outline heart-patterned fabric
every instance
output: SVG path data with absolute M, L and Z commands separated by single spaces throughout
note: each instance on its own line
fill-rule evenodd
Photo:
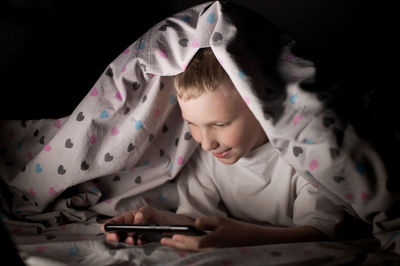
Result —
M 397 196 L 390 193 L 387 188 L 389 177 L 385 164 L 378 152 L 332 109 L 328 108 L 316 93 L 305 90 L 306 86 L 314 83 L 317 68 L 313 61 L 298 53 L 296 43 L 259 15 L 242 7 L 217 1 L 201 4 L 169 17 L 157 24 L 123 51 L 106 69 L 71 115 L 65 118 L 24 121 L 2 121 L 0 126 L 1 140 L 0 144 L 3 215 L 13 219 L 59 224 L 71 221 L 83 221 L 98 214 L 113 216 L 127 210 L 149 204 L 168 210 L 176 209 L 177 202 L 174 179 L 197 147 L 190 134 L 188 126 L 182 120 L 173 85 L 173 76 L 184 71 L 194 54 L 201 48 L 210 47 L 265 131 L 270 141 L 287 163 L 328 197 L 353 215 L 375 226 L 375 232 L 384 246 L 398 251 L 400 241 Z

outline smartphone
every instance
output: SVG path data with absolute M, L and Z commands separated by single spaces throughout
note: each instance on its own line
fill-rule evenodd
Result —
M 157 225 L 145 224 L 141 225 L 125 224 L 105 224 L 105 231 L 108 232 L 141 233 L 139 234 L 153 233 L 162 234 L 168 236 L 168 235 L 177 234 L 193 235 L 197 235 L 197 236 L 206 234 L 207 233 L 193 226 L 189 225 Z

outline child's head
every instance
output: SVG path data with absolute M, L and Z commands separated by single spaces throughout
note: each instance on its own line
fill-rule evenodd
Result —
M 184 100 L 188 100 L 199 97 L 201 95 L 206 92 L 214 91 L 222 83 L 231 82 L 229 77 L 220 64 L 210 48 L 203 48 L 198 51 L 189 64 L 184 72 L 175 77 L 174 82 L 178 97 Z
M 178 100 L 182 113 L 183 118 L 188 121 L 193 138 L 202 145 L 203 150 L 210 151 L 217 157 L 220 162 L 227 164 L 232 164 L 244 156 L 251 150 L 259 146 L 267 141 L 267 137 L 261 126 L 238 92 L 227 74 L 217 60 L 210 48 L 200 49 L 191 61 L 184 72 L 176 76 L 174 81 L 178 96 Z

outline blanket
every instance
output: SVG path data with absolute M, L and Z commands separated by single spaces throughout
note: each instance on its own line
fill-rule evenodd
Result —
M 176 177 L 197 147 L 186 124 L 181 117 L 173 83 L 173 76 L 183 71 L 199 48 L 210 47 L 266 133 L 270 141 L 285 161 L 329 198 L 355 217 L 374 226 L 375 236 L 382 248 L 399 253 L 400 233 L 398 185 L 389 167 L 391 162 L 373 140 L 366 138 L 343 116 L 340 101 L 334 97 L 325 97 L 343 89 L 341 84 L 324 88 L 318 77 L 318 66 L 303 53 L 295 41 L 259 15 L 235 4 L 216 1 L 195 6 L 169 17 L 155 25 L 123 51 L 105 70 L 72 113 L 65 118 L 22 121 L 10 120 L 1 121 L 0 130 L 1 219 L 28 261 L 32 264 L 48 260 L 50 264 L 64 261 L 83 262 L 88 265 L 89 256 L 93 265 L 104 258 L 90 254 L 92 248 L 99 251 L 108 250 L 107 264 L 119 264 L 139 256 L 154 254 L 159 258 L 166 256 L 166 248 L 127 248 L 123 244 L 115 248 L 103 243 L 104 237 L 99 230 L 99 225 L 104 219 L 148 204 L 164 210 L 174 211 L 177 206 Z M 267 248 L 270 258 L 279 257 L 272 246 Z M 336 244 L 317 244 L 316 249 L 331 246 L 334 250 Z M 219 253 L 223 258 L 229 257 L 230 251 Z M 296 245 L 286 245 L 290 249 L 297 250 Z M 316 260 L 326 259 L 317 255 Z

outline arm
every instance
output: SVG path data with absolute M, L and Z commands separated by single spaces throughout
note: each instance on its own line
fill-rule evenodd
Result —
M 287 228 L 283 227 L 271 227 L 251 224 L 223 217 L 204 217 L 196 219 L 194 225 L 203 230 L 209 230 L 213 231 L 204 236 L 195 236 L 175 235 L 171 238 L 163 238 L 160 243 L 174 248 L 193 251 L 201 251 L 215 248 L 226 247 L 261 245 L 279 243 L 317 241 L 327 240 L 328 238 L 318 230 L 310 226 L 303 226 Z

